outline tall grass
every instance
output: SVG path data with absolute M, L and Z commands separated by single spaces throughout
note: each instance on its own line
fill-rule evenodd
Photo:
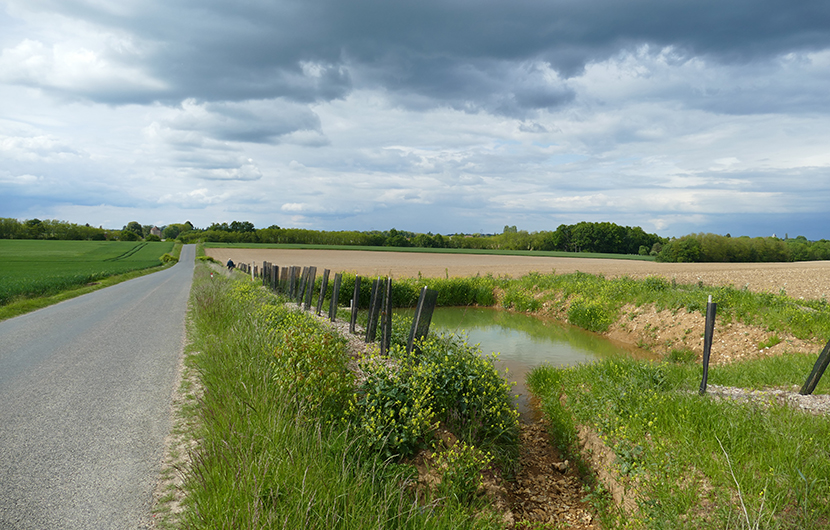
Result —
M 412 467 L 378 453 L 341 412 L 347 410 L 342 382 L 347 380 L 345 346 L 322 327 L 315 330 L 313 320 L 292 313 L 270 294 L 248 281 L 230 281 L 218 275 L 211 279 L 206 266 L 198 265 L 191 300 L 190 334 L 195 352 L 191 359 L 200 372 L 205 393 L 199 411 L 198 449 L 187 485 L 188 509 L 184 518 L 186 528 L 497 528 L 495 514 L 448 499 L 430 496 L 415 488 Z M 297 349 L 282 355 L 286 341 L 310 354 L 304 358 Z M 286 339 L 286 332 L 301 328 L 301 340 Z M 313 362 L 321 355 L 326 357 L 325 363 Z M 302 384 L 313 379 L 314 385 Z

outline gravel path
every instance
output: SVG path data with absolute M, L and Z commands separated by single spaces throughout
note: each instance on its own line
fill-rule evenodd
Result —
M 129 529 L 149 527 L 152 487 L 157 479 L 165 436 L 170 426 L 169 408 L 175 375 L 185 336 L 184 319 L 194 266 L 195 247 L 185 246 L 179 265 L 0 323 L 0 519 L 0 529 Z

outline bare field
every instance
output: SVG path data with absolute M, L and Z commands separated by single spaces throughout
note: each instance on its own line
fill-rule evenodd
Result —
M 320 270 L 327 268 L 335 272 L 351 272 L 364 276 L 416 277 L 420 274 L 425 277 L 466 277 L 478 274 L 485 275 L 520 277 L 530 272 L 549 273 L 570 273 L 578 271 L 594 274 L 602 274 L 609 278 L 627 275 L 636 278 L 659 276 L 682 283 L 702 282 L 707 285 L 732 285 L 736 287 L 746 286 L 753 291 L 778 293 L 782 288 L 792 297 L 808 299 L 830 297 L 830 261 L 786 263 L 662 263 L 626 260 L 485 255 L 302 249 L 245 249 L 207 248 L 206 254 L 224 263 L 230 258 L 238 263 L 259 264 L 266 261 L 282 266 L 316 266 Z

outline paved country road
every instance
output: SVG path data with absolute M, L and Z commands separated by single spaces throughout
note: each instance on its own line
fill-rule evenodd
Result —
M 148 528 L 153 487 L 159 471 L 165 437 L 170 427 L 170 402 L 178 362 L 185 340 L 185 314 L 194 268 L 195 246 L 183 248 L 180 262 L 173 267 L 54 305 L 4 322 L 0 322 L 0 529 L 131 529 Z

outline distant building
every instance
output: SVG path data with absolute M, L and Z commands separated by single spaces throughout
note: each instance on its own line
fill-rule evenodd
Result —
M 160 239 L 162 235 L 162 233 L 161 229 L 156 226 L 153 226 L 150 231 L 150 234 L 153 235 L 158 236 Z

